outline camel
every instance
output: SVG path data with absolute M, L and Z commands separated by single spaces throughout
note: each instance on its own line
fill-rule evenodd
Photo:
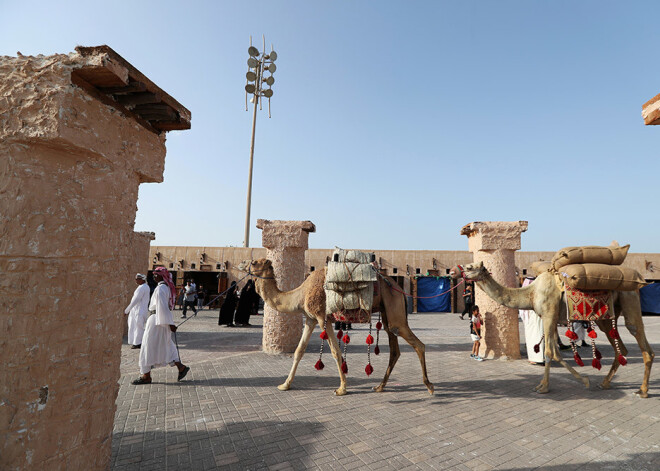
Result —
M 560 317 L 560 312 L 566 312 L 566 299 L 555 280 L 555 275 L 549 271 L 541 273 L 533 283 L 523 288 L 512 288 L 504 287 L 494 280 L 482 262 L 452 269 L 451 274 L 457 278 L 461 272 L 466 279 L 473 280 L 487 295 L 500 304 L 510 308 L 534 310 L 543 320 L 545 343 L 545 369 L 543 378 L 539 385 L 534 388 L 538 393 L 547 393 L 549 389 L 549 376 L 551 359 L 560 363 L 576 378 L 582 381 L 585 386 L 589 388 L 589 380 L 578 373 L 563 360 L 558 348 L 556 327 Z M 646 338 L 642 319 L 639 291 L 612 291 L 616 319 L 623 315 L 628 329 L 635 338 L 642 352 L 645 369 L 642 385 L 636 394 L 643 398 L 648 398 L 648 385 L 654 354 Z M 601 389 L 608 389 L 620 364 L 616 355 L 610 370 L 600 385 Z M 610 320 L 603 320 L 595 322 L 604 334 L 614 348 L 614 340 L 609 334 Z M 627 350 L 623 342 L 619 339 L 620 353 L 627 356 Z
M 283 292 L 278 289 L 271 261 L 264 259 L 243 261 L 237 268 L 252 275 L 256 278 L 255 286 L 258 293 L 270 307 L 280 312 L 290 314 L 304 314 L 306 318 L 303 333 L 294 354 L 293 365 L 285 382 L 277 387 L 281 391 L 289 390 L 293 381 L 297 367 L 305 352 L 312 333 L 316 325 L 324 326 L 328 336 L 328 341 L 339 372 L 341 386 L 333 392 L 339 396 L 346 395 L 346 377 L 341 367 L 342 357 L 338 341 L 333 332 L 333 318 L 326 315 L 326 303 L 324 285 L 326 269 L 314 271 L 300 286 L 290 291 Z M 374 296 L 372 312 L 381 312 L 383 327 L 388 336 L 390 350 L 389 363 L 383 379 L 373 390 L 379 392 L 383 391 L 390 375 L 400 355 L 400 351 L 397 336 L 401 336 L 405 340 L 415 349 L 420 361 L 424 383 L 431 395 L 434 391 L 434 386 L 428 379 L 425 358 L 425 346 L 412 332 L 407 321 L 405 297 L 391 288 L 396 284 L 390 277 L 381 277 L 377 282 L 378 286 Z

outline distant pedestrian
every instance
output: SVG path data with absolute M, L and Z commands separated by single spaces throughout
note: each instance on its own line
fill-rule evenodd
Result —
M 218 325 L 227 325 L 227 327 L 234 327 L 234 313 L 236 306 L 238 298 L 237 293 L 236 294 L 237 288 L 236 281 L 232 281 L 229 289 L 225 295 L 224 301 L 220 309 L 219 316 Z
M 474 303 L 473 289 L 472 284 L 468 283 L 465 288 L 463 295 L 464 304 L 464 308 L 460 317 L 462 320 L 467 313 L 469 317 L 472 312 L 472 307 Z
M 190 307 L 196 315 L 197 311 L 195 307 L 196 288 L 195 287 L 191 280 L 189 280 L 185 288 L 183 312 L 181 317 L 186 318 L 187 309 Z
M 255 286 L 253 280 L 249 280 L 241 291 L 237 306 L 235 317 L 235 321 L 236 325 L 251 326 L 249 322 L 250 316 L 255 310 L 255 304 L 258 310 L 259 295 L 256 292 Z
M 144 332 L 145 325 L 148 318 L 148 308 L 150 297 L 150 291 L 149 286 L 146 282 L 146 276 L 139 273 L 135 277 L 135 281 L 137 285 L 130 303 L 124 312 L 128 317 L 128 342 L 134 350 L 140 348 Z
M 478 361 L 483 361 L 483 358 L 479 354 L 480 342 L 481 338 L 481 334 L 483 326 L 483 321 L 479 311 L 479 307 L 475 305 L 472 309 L 472 314 L 470 324 L 470 333 L 473 344 L 471 358 L 472 358 Z
M 201 284 L 197 290 L 197 305 L 198 309 L 202 310 L 204 305 L 204 303 L 206 296 L 206 291 Z
M 167 365 L 176 366 L 179 372 L 178 381 L 182 380 L 189 372 L 190 368 L 181 363 L 176 345 L 172 338 L 172 333 L 177 331 L 171 310 L 174 306 L 176 290 L 172 282 L 171 275 L 165 268 L 159 267 L 153 271 L 154 280 L 158 283 L 148 307 L 150 315 L 146 324 L 139 360 L 140 377 L 131 383 L 136 385 L 149 384 L 153 381 L 150 373 L 153 368 Z

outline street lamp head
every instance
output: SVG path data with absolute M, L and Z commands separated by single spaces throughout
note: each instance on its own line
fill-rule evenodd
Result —
M 271 89 L 267 89 L 263 91 L 264 96 L 268 98 L 272 97 L 273 95 L 273 91 Z
M 259 56 L 259 51 L 256 47 L 252 46 L 251 45 L 248 49 L 248 53 L 251 57 L 255 57 Z
M 271 51 L 271 52 L 268 56 L 269 59 L 274 62 L 275 61 L 277 60 L 277 53 L 275 51 Z
M 271 86 L 274 84 L 275 80 L 273 76 L 269 76 L 269 77 L 263 79 L 263 83 L 264 81 L 267 85 Z
M 246 84 L 245 88 L 246 92 L 252 94 L 255 92 L 256 88 L 257 87 L 253 84 Z
M 266 67 L 264 68 L 267 70 L 271 72 L 271 74 L 275 72 L 277 68 L 275 64 L 273 62 Z
M 250 68 L 256 68 L 259 62 L 255 58 L 251 57 L 247 60 L 247 63 Z
M 253 82 L 257 79 L 257 77 L 256 73 L 252 71 L 248 71 L 246 74 L 246 77 L 248 81 Z

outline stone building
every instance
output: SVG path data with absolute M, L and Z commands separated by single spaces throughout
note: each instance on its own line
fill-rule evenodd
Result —
M 124 317 L 123 310 L 134 288 L 134 273 L 148 269 L 148 248 L 154 234 L 133 232 L 139 184 L 162 181 L 165 155 L 165 131 L 190 128 L 190 112 L 107 46 L 87 48 L 79 47 L 69 55 L 0 57 L 0 291 L 5 309 L 0 312 L 0 347 L 4 360 L 0 381 L 0 470 L 57 469 L 83 470 L 107 469 L 110 462 L 111 442 L 118 385 Z

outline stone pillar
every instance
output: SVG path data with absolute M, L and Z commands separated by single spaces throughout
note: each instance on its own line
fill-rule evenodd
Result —
M 0 350 L 4 356 L 0 377 L 0 469 L 108 469 L 120 368 L 124 311 L 134 288 L 134 257 L 139 256 L 140 266 L 146 268 L 150 238 L 133 232 L 139 183 L 162 181 L 165 153 L 165 137 L 142 118 L 118 104 L 132 99 L 127 91 L 121 100 L 103 94 L 138 82 L 148 89 L 154 85 L 108 47 L 64 55 L 29 57 L 0 57 L 0 280 L 0 296 L 4 305 L 0 313 Z
M 273 221 L 258 219 L 257 228 L 262 229 L 262 244 L 267 250 L 266 257 L 272 262 L 278 287 L 282 291 L 289 291 L 299 286 L 304 281 L 306 269 L 305 264 L 305 252 L 308 247 L 308 236 L 310 232 L 315 232 L 315 225 L 309 221 Z M 273 354 L 294 352 L 301 338 L 303 320 L 301 315 L 281 313 L 267 305 L 264 308 L 263 335 L 262 345 L 264 352 Z
M 515 222 L 474 222 L 462 227 L 461 234 L 468 237 L 469 250 L 473 253 L 474 262 L 483 262 L 495 280 L 502 285 L 514 288 L 518 287 L 515 268 L 514 251 L 521 249 L 521 234 L 527 230 L 528 224 L 525 220 Z M 493 300 L 480 289 L 475 291 L 475 302 L 479 307 L 485 322 L 480 349 L 480 354 L 487 358 L 520 359 L 520 343 L 517 310 L 504 307 Z

